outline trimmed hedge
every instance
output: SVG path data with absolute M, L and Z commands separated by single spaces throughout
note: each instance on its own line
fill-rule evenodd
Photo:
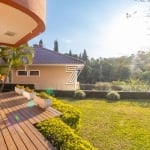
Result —
M 118 91 L 122 91 L 123 90 L 122 86 L 116 85 L 112 85 L 111 88 L 111 90 Z
M 80 111 L 71 105 L 70 104 L 66 104 L 62 102 L 61 101 L 54 98 L 50 98 L 52 99 L 52 107 L 56 109 L 61 112 L 62 112 L 62 115 L 60 116 L 61 120 L 72 128 L 77 130 L 79 129 L 80 121 L 80 115 L 81 115 Z
M 118 92 L 120 95 L 121 99 L 150 99 L 150 92 L 130 92 L 118 91 Z M 106 91 L 97 91 L 91 90 L 88 90 L 84 91 L 86 94 L 86 98 L 106 98 L 106 96 L 108 92 Z M 68 97 L 72 98 L 73 96 L 74 91 L 58 91 L 56 92 L 55 90 L 55 96 L 58 97 Z
M 84 140 L 79 136 L 76 134 L 75 133 L 73 129 L 72 129 L 64 123 L 58 118 L 53 118 L 41 122 L 36 125 L 36 126 L 41 133 L 55 146 L 59 149 L 64 150 L 96 150 L 90 143 Z
M 95 84 L 95 90 L 107 91 L 110 90 L 110 83 L 105 82 L 107 83 L 103 82 L 99 82 Z
M 91 90 L 95 89 L 95 85 L 93 84 L 80 84 L 80 89 L 83 90 Z
M 121 99 L 150 99 L 150 92 L 118 92 L 120 95 Z
M 74 91 L 62 90 L 54 90 L 55 96 L 58 97 L 73 97 Z

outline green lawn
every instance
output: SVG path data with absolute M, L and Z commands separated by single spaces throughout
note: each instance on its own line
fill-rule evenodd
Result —
M 89 141 L 92 145 L 96 147 L 100 150 L 150 150 L 150 100 L 145 101 L 139 100 L 123 100 L 116 102 L 109 102 L 103 99 L 99 100 L 95 99 L 77 100 L 69 99 L 62 99 L 63 101 L 75 106 L 82 112 L 82 116 L 81 127 L 79 134 L 85 139 Z

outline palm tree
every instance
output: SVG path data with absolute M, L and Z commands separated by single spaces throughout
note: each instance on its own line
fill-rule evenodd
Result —
M 0 54 L 2 65 L 3 66 L 7 68 L 7 70 L 6 70 L 4 79 L 2 83 L 2 85 L 0 89 L 0 92 L 2 92 L 5 84 L 12 68 L 16 68 L 22 66 L 26 66 L 32 64 L 33 56 L 34 58 L 34 53 L 33 49 L 26 44 L 23 44 L 18 47 L 14 47 L 0 46 Z

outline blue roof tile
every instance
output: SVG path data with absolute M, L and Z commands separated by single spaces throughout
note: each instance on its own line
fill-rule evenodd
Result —
M 33 64 L 84 64 L 84 61 L 80 60 L 70 56 L 56 52 L 52 50 L 47 49 L 37 46 L 32 47 L 34 48 L 34 55 Z

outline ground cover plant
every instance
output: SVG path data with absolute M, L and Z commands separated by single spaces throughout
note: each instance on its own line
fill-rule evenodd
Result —
M 79 131 L 79 135 L 80 135 L 89 142 L 96 147 L 101 150 L 119 150 L 117 149 L 126 150 L 149 150 L 150 148 L 150 100 L 122 100 L 114 102 L 112 101 L 108 101 L 104 99 L 87 99 L 83 100 L 65 99 L 61 99 L 65 102 L 69 103 L 74 106 L 78 108 L 81 112 L 82 113 L 81 120 L 81 127 Z

